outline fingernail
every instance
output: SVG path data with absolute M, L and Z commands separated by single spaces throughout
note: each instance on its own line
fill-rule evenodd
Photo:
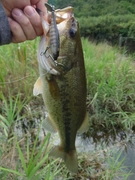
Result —
M 33 16 L 35 13 L 36 12 L 34 8 L 30 7 L 26 9 L 25 10 L 25 14 L 29 17 Z
M 21 16 L 22 15 L 22 11 L 19 9 L 15 8 L 12 13 L 13 13 L 13 15 L 17 16 Z

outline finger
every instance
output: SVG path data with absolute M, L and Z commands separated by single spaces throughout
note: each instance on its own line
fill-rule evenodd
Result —
M 43 34 L 43 31 L 41 23 L 41 19 L 39 15 L 36 11 L 32 6 L 26 6 L 24 9 L 24 13 L 28 18 L 36 33 L 37 36 L 38 34 L 38 36 Z
M 0 0 L 1 3 L 2 1 L 2 4 L 5 10 L 7 15 L 10 17 L 11 16 L 11 12 L 15 7 L 21 9 L 22 9 L 26 6 L 31 4 L 30 0 L 21 0 L 23 1 L 19 0 L 11 0 L 13 1 L 9 0 Z M 39 1 L 41 0 L 37 0 Z
M 9 24 L 10 24 L 10 28 L 12 33 L 12 41 L 13 43 L 17 43 L 22 42 L 26 40 L 26 37 L 21 27 L 17 22 L 10 18 L 8 18 Z
M 45 7 L 45 2 L 47 2 L 47 0 L 42 0 L 37 3 L 37 8 L 38 8 L 43 12 L 46 14 L 47 12 L 46 5 Z
M 23 11 L 17 8 L 14 8 L 12 12 L 12 15 L 15 21 L 18 22 L 18 25 L 19 23 L 27 39 L 30 40 L 34 39 L 36 37 L 36 33 L 31 23 L 28 18 L 23 12 Z
M 42 12 L 46 13 L 47 12 L 46 9 L 45 4 L 44 6 L 45 2 L 49 1 L 47 0 L 31 0 L 31 4 L 33 5 L 37 5 L 35 6 L 40 9 Z

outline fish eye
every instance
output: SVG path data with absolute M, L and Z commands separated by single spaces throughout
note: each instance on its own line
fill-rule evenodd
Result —
M 76 33 L 75 29 L 70 29 L 69 33 L 70 37 L 75 37 Z

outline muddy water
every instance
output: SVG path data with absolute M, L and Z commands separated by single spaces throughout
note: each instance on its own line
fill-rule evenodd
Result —
M 135 180 L 135 134 L 129 134 L 128 137 L 128 141 L 126 143 L 125 149 L 123 151 L 121 155 L 121 159 L 125 157 L 125 160 L 123 164 L 126 166 L 126 170 L 127 172 L 131 172 L 131 174 L 128 178 L 128 180 Z

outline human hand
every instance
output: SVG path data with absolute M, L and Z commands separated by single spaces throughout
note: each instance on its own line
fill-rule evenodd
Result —
M 2 3 L 8 17 L 9 22 L 12 33 L 12 42 L 17 43 L 22 42 L 26 40 L 31 40 L 35 38 L 40 35 L 42 35 L 43 31 L 39 14 L 36 12 L 35 8 L 37 8 L 46 13 L 46 9 L 44 5 L 44 3 L 48 0 L 1 0 Z

